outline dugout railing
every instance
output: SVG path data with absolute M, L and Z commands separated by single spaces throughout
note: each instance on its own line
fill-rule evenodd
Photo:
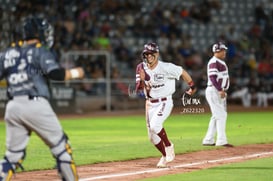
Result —
M 74 92 L 74 101 L 70 101 L 69 105 L 73 106 L 76 112 L 90 112 L 99 110 L 106 111 L 133 109 L 143 108 L 143 100 L 135 97 L 128 97 L 128 86 L 134 84 L 135 80 L 134 78 L 123 78 L 122 75 L 113 75 L 112 73 L 113 65 L 119 63 L 114 61 L 110 52 L 103 50 L 84 50 L 82 51 L 69 51 L 62 54 L 61 63 L 63 67 L 67 68 L 71 68 L 76 66 L 80 66 L 84 68 L 85 72 L 85 78 L 81 80 L 76 80 L 65 82 L 61 82 L 51 81 L 52 85 L 56 87 L 65 87 L 68 89 L 73 88 Z M 53 101 L 53 104 L 57 110 L 62 110 L 57 106 L 63 104 L 64 107 L 67 103 L 59 103 L 63 101 L 61 99 Z M 68 108 L 63 110 L 69 110 Z M 133 72 L 133 76 L 135 75 Z M 54 100 L 54 94 L 53 97 Z

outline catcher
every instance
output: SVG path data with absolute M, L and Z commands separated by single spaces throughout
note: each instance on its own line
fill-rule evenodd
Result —
M 22 163 L 26 155 L 26 148 L 32 132 L 36 133 L 50 149 L 52 154 L 55 159 L 59 174 L 63 181 L 78 181 L 78 176 L 75 164 L 72 155 L 72 150 L 69 143 L 68 137 L 64 132 L 60 123 L 56 115 L 53 111 L 48 100 L 50 95 L 47 83 L 48 79 L 59 80 L 65 80 L 81 78 L 85 75 L 82 68 L 65 69 L 60 67 L 56 60 L 54 55 L 47 49 L 53 45 L 53 27 L 49 24 L 47 20 L 42 18 L 28 17 L 23 22 L 22 26 L 24 43 L 7 49 L 0 58 L 0 79 L 5 78 L 8 84 L 7 91 L 9 100 L 6 106 L 5 114 L 6 130 L 6 150 L 4 158 L 0 162 L 0 181 L 7 181 L 11 180 L 13 174 L 18 167 L 22 167 Z
M 175 157 L 174 145 L 169 139 L 163 125 L 165 121 L 171 113 L 173 106 L 173 102 L 172 95 L 175 91 L 175 79 L 179 80 L 181 76 L 188 83 L 189 87 L 187 93 L 192 96 L 196 91 L 194 83 L 190 75 L 180 66 L 175 65 L 171 63 L 164 62 L 159 60 L 159 46 L 155 43 L 149 43 L 144 45 L 144 48 L 142 52 L 142 56 L 143 62 L 137 65 L 136 70 L 136 88 L 135 92 L 139 93 L 144 92 L 146 99 L 146 124 L 149 138 L 153 145 L 158 149 L 162 156 L 157 164 L 157 167 L 167 167 L 167 163 L 173 161 Z

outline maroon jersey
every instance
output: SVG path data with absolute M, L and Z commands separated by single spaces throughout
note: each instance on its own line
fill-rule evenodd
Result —
M 209 61 L 207 67 L 208 82 L 207 85 L 209 86 L 213 86 L 219 91 L 228 89 L 230 84 L 229 79 L 228 68 L 225 62 L 215 57 L 212 57 Z

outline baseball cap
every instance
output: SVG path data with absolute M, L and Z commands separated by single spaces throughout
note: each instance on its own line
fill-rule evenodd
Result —
M 228 49 L 226 45 L 221 42 L 217 42 L 219 43 L 215 43 L 212 47 L 212 52 L 215 52 L 213 53 L 218 52 L 224 49 L 225 50 L 227 50 Z

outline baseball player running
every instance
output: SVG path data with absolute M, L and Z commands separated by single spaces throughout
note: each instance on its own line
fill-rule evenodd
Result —
M 84 73 L 82 68 L 75 68 L 66 70 L 57 63 L 54 56 L 45 46 L 51 47 L 53 43 L 53 29 L 46 19 L 29 17 L 23 21 L 22 31 L 23 30 L 24 45 L 9 48 L 3 53 L 0 59 L 0 79 L 6 78 L 7 84 L 7 91 L 9 100 L 6 106 L 5 114 L 6 130 L 6 150 L 4 158 L 0 162 L 0 181 L 7 181 L 11 180 L 13 174 L 18 167 L 22 167 L 22 163 L 26 154 L 26 148 L 32 132 L 35 132 L 45 143 L 49 148 L 56 161 L 57 168 L 60 176 L 63 181 L 74 181 L 78 180 L 78 176 L 73 158 L 72 157 L 72 152 L 67 135 L 64 132 L 60 123 L 56 115 L 53 111 L 48 100 L 50 95 L 47 83 L 47 79 L 60 80 L 66 80 L 78 78 L 82 78 Z
M 190 87 L 187 93 L 191 95 L 195 93 L 196 89 L 195 88 L 194 83 L 190 75 L 180 66 L 175 65 L 171 63 L 163 62 L 159 60 L 159 46 L 155 43 L 149 43 L 144 45 L 144 49 L 142 53 L 143 62 L 137 65 L 136 72 L 136 92 L 144 91 L 146 99 L 146 122 L 148 134 L 150 140 L 160 152 L 163 155 L 157 164 L 157 167 L 167 167 L 167 163 L 173 161 L 175 157 L 174 144 L 169 140 L 166 132 L 163 126 L 165 121 L 172 111 L 173 105 L 172 95 L 175 91 L 175 79 L 179 80 L 180 76 L 187 82 Z
M 232 147 L 234 146 L 228 143 L 226 135 L 226 122 L 227 118 L 226 101 L 226 96 L 227 96 L 226 92 L 228 89 L 230 84 L 229 79 L 228 68 L 224 60 L 226 56 L 226 52 L 227 48 L 223 43 L 220 42 L 213 45 L 212 50 L 214 55 L 209 61 L 207 67 L 207 73 L 208 79 L 206 91 L 205 95 L 211 110 L 212 114 L 209 124 L 207 132 L 203 140 L 203 145 L 206 146 L 215 146 L 213 145 L 219 146 Z M 216 144 L 214 139 L 217 132 Z

